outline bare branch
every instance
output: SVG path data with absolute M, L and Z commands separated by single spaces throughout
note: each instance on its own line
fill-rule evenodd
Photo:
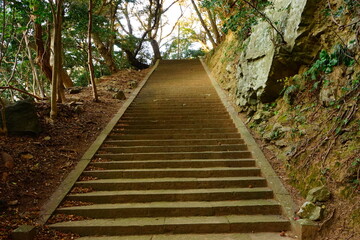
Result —
M 283 33 L 275 27 L 273 23 L 266 15 L 266 14 L 259 10 L 254 4 L 247 0 L 241 0 L 244 1 L 246 3 L 262 16 L 270 25 L 279 35 L 281 37 L 282 41 L 283 44 L 287 44 L 287 42 L 285 40 Z
M 44 100 L 44 98 L 39 97 L 26 91 L 20 89 L 12 86 L 10 85 L 8 86 L 0 86 L 0 89 L 4 89 L 4 90 L 8 89 L 17 91 L 30 96 L 38 100 Z

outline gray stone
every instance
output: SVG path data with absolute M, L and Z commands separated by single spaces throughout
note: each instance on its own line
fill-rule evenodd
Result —
M 252 116 L 257 112 L 253 109 L 251 107 L 247 112 L 247 116 L 251 117 Z
M 275 142 L 275 145 L 281 148 L 288 146 L 288 143 L 283 139 L 281 140 L 279 140 Z
M 107 91 L 114 92 L 118 92 L 121 90 L 117 88 L 112 86 L 108 86 L 106 87 Z
M 34 135 L 38 135 L 41 131 L 40 125 L 34 104 L 34 103 L 30 101 L 25 100 L 23 101 L 19 101 L 5 108 L 6 121 L 7 125 L 8 133 L 15 135 L 25 135 L 29 134 Z M 0 118 L 0 126 L 2 126 L 2 118 Z
M 118 92 L 113 95 L 113 99 L 124 100 L 126 100 L 126 97 L 123 91 L 120 91 Z
M 272 128 L 273 133 L 274 131 L 278 131 L 282 129 L 284 127 L 279 123 L 275 123 Z
M 82 105 L 78 105 L 74 107 L 74 111 L 77 113 L 80 113 L 84 111 L 84 109 Z
M 272 132 L 265 132 L 262 137 L 263 137 L 264 140 L 268 142 L 270 142 L 272 139 Z
M 129 87 L 132 89 L 136 88 L 138 85 L 139 84 L 135 81 L 130 81 L 129 83 Z
M 331 195 L 330 191 L 324 186 L 319 187 L 315 188 L 314 188 L 310 190 L 306 198 L 306 200 L 314 203 L 317 202 L 324 202 L 330 199 Z
M 324 86 L 321 90 L 319 95 L 320 101 L 321 102 L 323 106 L 327 107 L 331 105 L 331 103 L 335 101 L 336 100 L 335 96 L 336 92 L 336 89 L 333 87 L 328 86 Z
M 310 202 L 305 202 L 297 213 L 298 216 L 304 219 L 309 219 L 315 221 L 320 220 L 322 216 L 323 210 L 321 207 L 315 205 L 314 203 Z
M 254 119 L 252 120 L 256 123 L 260 123 L 262 120 L 262 114 L 259 112 L 258 112 L 254 114 L 252 119 Z
M 355 72 L 353 67 L 348 67 L 345 74 L 346 76 L 350 76 L 354 74 L 354 72 Z
M 73 87 L 75 88 L 70 88 L 69 90 L 69 94 L 76 94 L 80 93 L 82 89 L 77 87 Z

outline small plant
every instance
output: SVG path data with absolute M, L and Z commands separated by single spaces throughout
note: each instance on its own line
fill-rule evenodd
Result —
M 311 78 L 311 80 L 316 80 L 320 74 L 328 74 L 332 72 L 333 71 L 333 67 L 343 64 L 347 66 L 352 66 L 355 62 L 355 61 L 352 57 L 352 53 L 345 47 L 339 44 L 334 47 L 334 51 L 333 52 L 329 54 L 326 50 L 322 50 L 319 55 L 319 59 L 312 65 L 310 69 L 305 72 L 304 75 Z M 313 86 L 316 88 L 318 87 Z
M 357 188 L 359 188 L 360 186 L 360 158 L 356 158 L 352 163 L 350 169 L 349 169 L 351 173 L 351 178 L 350 180 L 353 185 Z

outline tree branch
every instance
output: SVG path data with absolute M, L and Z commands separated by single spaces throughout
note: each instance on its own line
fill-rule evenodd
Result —
M 254 4 L 247 0 L 241 0 L 244 1 L 246 3 L 262 16 L 270 25 L 280 36 L 282 40 L 283 45 L 284 44 L 288 44 L 287 43 L 285 40 L 283 33 L 275 27 L 271 20 L 261 11 L 257 8 Z
M 10 85 L 8 86 L 0 86 L 0 89 L 5 89 L 3 90 L 9 89 L 14 90 L 18 92 L 20 92 L 24 94 L 28 95 L 38 100 L 44 100 L 44 98 L 39 97 L 26 91 L 20 89 L 12 86 Z

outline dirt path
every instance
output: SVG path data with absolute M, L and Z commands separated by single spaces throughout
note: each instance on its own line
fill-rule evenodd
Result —
M 63 179 L 72 169 L 83 154 L 99 133 L 121 106 L 123 102 L 112 98 L 114 91 L 123 90 L 127 96 L 132 92 L 134 87 L 146 75 L 147 71 L 124 70 L 113 75 L 99 79 L 99 87 L 100 103 L 94 103 L 91 98 L 91 88 L 82 88 L 80 94 L 67 94 L 67 101 L 64 105 L 60 105 L 60 113 L 57 121 L 53 124 L 47 119 L 50 110 L 48 103 L 37 103 L 36 107 L 43 131 L 38 137 L 22 137 L 14 136 L 8 137 L 0 136 L 0 150 L 8 153 L 14 158 L 15 166 L 6 182 L 0 182 L 0 239 L 9 239 L 9 233 L 20 225 L 25 224 L 34 224 L 38 216 L 40 207 L 50 196 Z M 65 239 L 62 234 L 51 233 L 46 239 Z M 0 171 L 4 170 L 0 165 Z

